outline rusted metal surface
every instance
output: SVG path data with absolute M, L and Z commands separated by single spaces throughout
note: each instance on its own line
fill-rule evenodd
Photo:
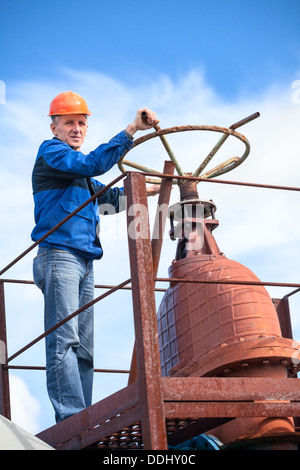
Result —
M 276 309 L 280 324 L 281 328 L 282 335 L 283 337 L 292 339 L 293 337 L 291 319 L 290 314 L 289 303 L 288 298 L 283 297 L 285 298 L 279 299 L 273 299 L 273 302 Z
M 10 400 L 9 378 L 9 374 L 8 370 L 3 367 L 7 364 L 7 342 L 6 323 L 5 302 L 4 283 L 0 281 L 0 414 L 7 418 L 7 419 L 11 419 Z
M 162 371 L 163 376 L 173 375 L 201 377 L 205 376 L 234 377 L 269 377 L 286 378 L 296 372 L 292 357 L 296 348 L 292 340 L 281 337 L 281 329 L 277 311 L 265 287 L 252 271 L 239 263 L 226 258 L 220 251 L 211 232 L 218 224 L 216 220 L 205 221 L 203 211 L 199 211 L 201 204 L 194 187 L 189 181 L 182 181 L 181 198 L 182 210 L 181 219 L 173 231 L 173 238 L 178 238 L 176 257 L 169 269 L 169 278 L 170 286 L 163 298 L 158 311 L 158 324 Z M 299 404 L 291 403 L 283 404 L 281 400 L 271 403 L 267 397 L 267 403 L 255 402 L 251 407 L 240 398 L 239 403 L 218 403 L 211 397 L 208 402 L 203 402 L 166 405 L 166 417 L 173 418 L 184 411 L 191 419 L 196 416 L 228 418 L 236 416 L 238 406 L 242 417 L 211 430 L 211 434 L 223 442 L 227 443 L 240 436 L 249 437 L 282 431 L 295 433 L 294 422 L 289 416 L 296 416 L 299 412 Z M 188 214 L 183 205 L 184 201 L 192 206 L 192 214 Z M 275 406 L 279 414 L 274 414 Z
M 46 366 L 31 366 L 11 365 L 4 365 L 3 368 L 5 370 L 46 370 Z M 99 372 L 103 373 L 124 374 L 128 374 L 130 371 L 126 369 L 113 369 L 95 368 L 94 371 L 95 373 Z
M 136 345 L 138 352 L 137 358 L 138 374 L 138 380 L 142 413 L 142 425 L 145 449 L 167 449 L 166 433 L 161 381 L 160 358 L 157 336 L 157 326 L 152 255 L 149 228 L 147 236 L 141 236 L 142 224 L 148 224 L 148 214 L 147 220 L 143 220 L 142 210 L 138 215 L 138 207 L 147 207 L 147 199 L 145 178 L 137 173 L 128 176 L 125 180 L 124 189 L 128 199 L 128 207 L 133 209 L 132 213 L 127 213 L 127 227 L 134 225 L 134 236 L 128 236 L 131 274 Z
M 233 279 L 258 282 L 257 277 L 245 267 L 220 255 L 207 255 L 203 254 L 185 258 L 173 263 L 169 270 L 171 285 L 159 307 L 158 316 L 162 359 L 163 375 L 168 375 L 170 370 L 176 366 L 177 360 L 181 367 L 223 346 L 242 341 L 255 339 L 261 336 L 281 337 L 281 331 L 276 311 L 269 295 L 263 286 L 232 285 L 219 283 L 215 284 L 183 283 L 178 280 L 186 278 L 200 280 L 221 280 L 225 279 L 229 282 Z M 226 352 L 222 347 L 222 357 Z M 209 368 L 212 362 L 206 362 Z
M 167 449 L 167 442 L 177 442 L 180 437 L 208 431 L 222 423 L 231 424 L 234 418 L 253 419 L 257 417 L 272 418 L 276 417 L 278 423 L 285 422 L 289 426 L 286 416 L 299 416 L 299 379 L 278 378 L 276 371 L 277 366 L 284 371 L 288 368 L 291 362 L 288 358 L 297 350 L 297 346 L 292 347 L 287 338 L 256 338 L 231 344 L 222 343 L 218 349 L 205 354 L 207 369 L 204 373 L 204 361 L 186 364 L 194 370 L 184 370 L 189 375 L 198 374 L 197 367 L 202 367 L 201 374 L 210 374 L 212 369 L 227 376 L 221 377 L 183 377 L 161 378 L 154 294 L 156 277 L 151 260 L 151 251 L 150 234 L 145 240 L 129 239 L 131 267 L 134 278 L 132 289 L 134 305 L 135 328 L 138 352 L 138 381 L 96 404 L 39 434 L 45 442 L 53 443 L 57 449 L 87 449 L 91 446 L 101 449 Z M 144 175 L 129 172 L 126 182 L 130 203 L 147 205 Z M 261 369 L 275 372 L 272 379 L 267 376 L 258 379 L 255 375 L 246 378 L 238 376 L 231 377 L 234 367 L 243 371 L 254 370 L 253 365 L 258 361 Z M 131 213 L 128 218 L 128 225 L 136 222 L 140 218 Z M 196 279 L 185 278 L 186 283 L 198 283 Z M 7 372 L 9 367 L 6 363 L 1 372 Z M 182 278 L 171 278 L 172 282 L 180 282 Z M 222 281 L 217 279 L 212 282 L 223 286 Z M 254 281 L 253 285 L 261 287 L 261 283 Z M 141 227 L 137 224 L 135 227 L 138 234 Z M 232 367 L 225 371 L 224 364 Z M 122 288 L 131 280 L 122 283 Z M 231 284 L 240 284 L 239 279 Z M 298 434 L 292 433 L 296 440 Z M 247 284 L 247 280 L 240 283 Z
M 183 174 L 183 173 L 179 164 L 173 152 L 169 143 L 164 135 L 160 135 L 159 137 L 170 159 L 173 163 L 176 168 L 177 171 L 179 175 Z M 147 113 L 146 112 L 142 112 L 142 119 L 146 120 L 147 117 Z M 156 131 L 162 130 L 158 124 L 154 126 L 153 126 Z
M 278 401 L 290 401 L 300 404 L 300 381 L 292 379 L 262 377 L 258 378 L 246 377 L 188 377 L 184 378 L 176 377 L 163 377 L 162 382 L 165 402 L 194 402 L 192 401 L 207 402 L 211 401 L 220 402 L 236 402 L 240 401 L 247 402 L 263 401 L 265 400 L 277 402 Z
M 153 234 L 151 243 L 153 266 L 153 274 L 155 278 L 157 274 L 161 251 L 166 220 L 167 212 L 166 208 L 168 207 L 172 188 L 172 180 L 169 178 L 162 181 L 158 199 L 157 208 L 153 230 Z M 129 384 L 136 380 L 137 380 L 137 370 L 136 347 L 134 346 L 128 382 Z M 164 173 L 172 176 L 174 173 L 174 162 L 166 161 L 164 165 Z
M 283 418 L 287 416 L 299 416 L 300 412 L 300 403 L 271 403 L 267 401 L 263 403 L 236 402 L 211 402 L 198 402 L 188 403 L 170 402 L 165 405 L 165 414 L 168 420 L 176 418 L 183 419 L 187 418 L 192 419 L 215 417 L 242 418 L 262 417 L 273 418 Z M 232 439 L 226 440 L 228 441 L 223 440 L 224 444 Z M 291 426 L 289 426 L 288 430 L 292 431 Z M 233 426 L 237 426 L 235 422 Z M 217 433 L 211 432 L 215 435 Z
M 259 112 L 255 112 L 249 116 L 233 124 L 228 128 L 233 129 L 235 129 L 234 130 L 246 124 L 259 117 L 260 115 L 260 113 Z
M 225 142 L 229 136 L 229 134 L 224 134 L 210 152 L 208 156 L 204 160 L 194 173 L 194 176 L 200 176 L 204 169 L 208 164 L 217 152 Z M 206 177 L 217 176 L 217 171 L 225 167 L 228 167 L 240 159 L 236 157 L 231 159 L 220 165 L 211 171 L 206 173 Z M 236 123 L 233 124 L 228 128 L 234 130 L 244 125 L 261 115 L 257 112 L 248 117 L 243 119 Z
M 228 443 L 240 436 L 245 437 L 245 423 L 249 434 L 260 436 L 262 439 L 264 434 L 277 436 L 280 432 L 294 437 L 289 442 L 295 442 L 295 433 L 292 420 L 286 416 L 298 416 L 300 411 L 300 386 L 298 380 L 281 378 L 230 377 L 226 378 L 216 377 L 207 378 L 199 377 L 181 379 L 163 378 L 165 411 L 167 421 L 173 420 L 192 420 L 196 423 L 199 418 L 211 420 L 212 418 L 229 419 L 226 423 L 219 423 L 211 421 L 207 423 L 211 427 L 205 431 L 217 437 L 224 443 Z M 297 438 L 299 444 L 300 440 L 298 433 Z M 199 422 L 200 426 L 206 424 Z
M 296 417 L 300 412 L 300 381 L 291 379 L 249 378 L 198 378 L 162 378 L 163 394 L 163 399 L 166 421 L 166 434 L 169 444 L 173 444 L 188 436 L 192 437 L 202 432 L 206 432 L 216 425 L 237 417 L 276 416 L 281 417 L 291 412 Z M 93 446 L 98 449 L 144 449 L 145 430 L 142 429 L 138 384 L 134 383 L 87 409 L 38 434 L 39 438 L 60 450 L 83 449 Z
M 136 409 L 139 404 L 139 392 L 137 383 L 134 383 L 104 399 L 79 413 L 72 416 L 41 432 L 37 436 L 54 447 L 62 449 L 66 447 L 74 446 L 75 441 L 79 449 L 96 442 L 111 432 L 117 432 L 124 424 L 122 417 L 127 411 Z M 114 422 L 113 429 L 107 429 L 108 423 Z M 137 418 L 134 414 L 131 419 L 133 424 Z M 83 438 L 85 433 L 83 445 Z M 81 444 L 77 444 L 81 441 Z
M 250 145 L 246 137 L 233 129 L 216 126 L 202 125 L 189 125 L 185 126 L 176 126 L 165 129 L 158 129 L 155 133 L 150 133 L 135 140 L 133 147 L 131 149 L 124 153 L 118 164 L 121 171 L 124 172 L 124 164 L 143 171 L 148 171 L 152 174 L 160 175 L 158 172 L 124 159 L 125 155 L 131 150 L 137 146 L 153 138 L 163 136 L 167 134 L 189 131 L 210 131 L 224 134 L 218 143 L 212 151 L 210 156 L 206 158 L 207 164 L 224 142 L 229 136 L 234 136 L 244 143 L 246 147 L 242 156 L 237 158 L 230 159 L 217 167 L 211 170 L 207 174 L 203 174 L 203 178 L 211 178 L 228 172 L 240 165 L 248 157 L 250 150 Z M 172 160 L 175 164 L 177 163 L 173 154 L 172 156 Z M 179 167 L 178 174 L 182 176 L 182 171 Z M 196 171 L 197 175 L 199 175 L 199 167 Z
M 293 191 L 298 192 L 300 191 L 300 187 L 285 186 L 270 184 L 257 183 L 245 182 L 240 182 L 231 180 L 209 179 L 205 178 L 186 175 L 182 176 L 176 175 L 176 181 L 183 180 L 193 180 L 199 182 L 212 183 L 229 185 L 242 186 L 253 188 L 272 189 L 276 190 Z M 153 173 L 149 173 L 145 170 L 142 174 L 145 176 L 153 176 Z M 162 178 L 168 177 L 168 175 L 163 174 L 159 173 L 159 177 Z
M 159 137 L 165 149 L 171 160 L 171 161 L 176 168 L 177 172 L 179 175 L 183 175 L 183 172 L 173 152 L 169 143 L 164 135 L 160 135 Z M 156 131 L 160 131 L 162 129 L 157 125 L 154 127 Z M 164 173 L 169 173 L 169 171 L 164 171 Z M 169 174 L 173 174 L 173 172 Z
M 211 374 L 221 374 L 227 376 L 237 368 L 241 374 L 241 369 L 247 370 L 252 364 L 260 364 L 265 367 L 266 372 L 272 370 L 267 368 L 268 365 L 275 367 L 279 365 L 285 368 L 291 377 L 298 368 L 298 363 L 294 364 L 293 358 L 298 356 L 298 351 L 299 343 L 286 338 L 274 337 L 263 337 L 246 341 L 242 339 L 241 341 L 231 344 L 223 343 L 220 348 L 215 349 L 202 356 L 196 357 L 188 362 L 180 362 L 170 370 L 170 375 L 179 377 L 200 376 L 202 377 Z
M 157 275 L 161 252 L 166 221 L 167 213 L 166 209 L 169 205 L 172 187 L 172 179 L 169 178 L 162 181 L 159 195 L 158 199 L 157 208 L 153 230 L 153 233 L 151 243 L 153 263 L 153 272 L 155 278 Z M 164 174 L 173 175 L 174 173 L 174 163 L 166 161 L 164 167 Z
M 157 125 L 154 127 L 157 132 L 141 137 L 140 139 L 136 139 L 132 148 L 148 140 L 158 136 L 162 142 L 171 160 L 175 165 L 178 175 L 184 175 L 184 174 L 174 154 L 174 153 L 165 137 L 166 134 L 195 130 L 201 130 L 217 132 L 221 132 L 223 135 L 194 173 L 194 176 L 199 176 L 230 135 L 236 137 L 244 142 L 246 146 L 244 153 L 241 158 L 235 157 L 229 159 L 203 175 L 202 178 L 211 178 L 228 172 L 240 165 L 248 156 L 250 149 L 249 143 L 244 136 L 235 132 L 236 129 L 246 124 L 260 116 L 260 113 L 257 112 L 233 124 L 228 129 L 216 126 L 192 125 L 178 127 L 178 126 L 166 129 L 162 129 Z M 155 174 L 157 172 L 146 167 L 124 159 L 125 156 L 131 149 L 123 155 L 118 164 L 121 171 L 124 172 L 124 164 L 143 171 L 148 171 Z
M 300 283 L 282 282 L 272 282 L 257 280 L 249 280 L 245 281 L 245 280 L 232 279 L 216 280 L 204 279 L 202 280 L 190 278 L 156 278 L 156 281 L 161 282 L 183 283 L 198 284 L 207 284 L 234 285 L 247 286 L 245 285 L 252 286 L 258 286 L 281 287 L 295 287 L 299 286 L 300 288 Z
M 186 180 L 180 180 L 178 183 L 179 188 L 180 192 L 180 200 L 181 202 L 186 200 L 193 199 L 191 200 L 198 198 L 197 182 L 192 180 L 184 181 Z

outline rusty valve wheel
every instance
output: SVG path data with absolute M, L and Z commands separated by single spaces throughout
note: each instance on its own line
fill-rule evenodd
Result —
M 250 145 L 246 137 L 234 130 L 260 116 L 260 113 L 257 112 L 238 122 L 232 125 L 228 128 L 208 125 L 189 125 L 162 129 L 158 126 L 155 126 L 155 132 L 143 136 L 135 140 L 132 148 L 125 153 L 121 158 L 118 163 L 119 168 L 121 172 L 125 172 L 124 164 L 142 172 L 151 173 L 159 177 L 159 172 L 128 160 L 124 158 L 129 151 L 141 144 L 155 137 L 159 137 L 163 144 L 170 158 L 175 165 L 178 175 L 183 176 L 188 174 L 183 172 L 165 136 L 167 134 L 188 131 L 210 131 L 224 134 L 222 136 L 201 164 L 191 176 L 206 178 L 211 178 L 216 177 L 232 170 L 241 164 L 247 157 L 250 151 Z M 230 135 L 235 137 L 245 144 L 245 149 L 242 157 L 232 157 L 221 164 L 203 174 L 202 173 L 208 164 Z M 159 184 L 162 181 L 158 178 L 146 178 L 146 183 L 155 183 Z

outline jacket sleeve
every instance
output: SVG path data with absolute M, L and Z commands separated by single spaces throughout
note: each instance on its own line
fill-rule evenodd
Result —
M 86 155 L 79 151 L 74 150 L 67 144 L 55 138 L 49 141 L 44 142 L 41 147 L 39 152 L 45 161 L 54 171 L 56 177 L 68 178 L 97 176 L 103 174 L 111 169 L 118 161 L 124 153 L 132 147 L 133 141 L 127 137 L 124 130 L 114 137 L 107 143 L 101 144 L 93 151 Z
M 115 188 L 110 188 L 105 191 L 104 194 L 97 198 L 99 209 L 99 213 L 102 215 L 109 215 L 123 211 L 126 207 L 125 201 L 124 188 L 113 187 Z M 102 189 L 105 185 L 92 178 L 91 183 L 95 192 L 95 193 Z

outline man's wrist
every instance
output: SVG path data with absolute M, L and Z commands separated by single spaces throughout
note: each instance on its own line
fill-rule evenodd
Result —
M 136 133 L 134 132 L 137 132 L 138 129 L 137 128 L 134 123 L 132 123 L 128 125 L 126 129 L 126 132 L 132 136 Z

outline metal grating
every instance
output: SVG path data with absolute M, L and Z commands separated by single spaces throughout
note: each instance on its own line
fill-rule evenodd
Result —
M 85 448 L 99 450 L 143 450 L 143 444 L 141 422 L 139 421 L 131 425 L 123 428 L 116 432 L 110 434 L 99 441 Z M 185 433 L 185 429 L 189 429 L 192 425 L 197 423 L 197 420 L 185 419 L 187 420 L 177 419 L 166 421 L 167 437 L 172 441 L 174 440 L 174 436 L 178 433 Z
M 116 449 L 123 450 L 130 449 L 134 450 L 143 449 L 142 435 L 141 428 L 141 423 L 137 422 L 130 426 L 124 428 L 118 432 L 113 433 L 100 441 L 96 445 L 97 449 L 104 449 L 111 450 Z

